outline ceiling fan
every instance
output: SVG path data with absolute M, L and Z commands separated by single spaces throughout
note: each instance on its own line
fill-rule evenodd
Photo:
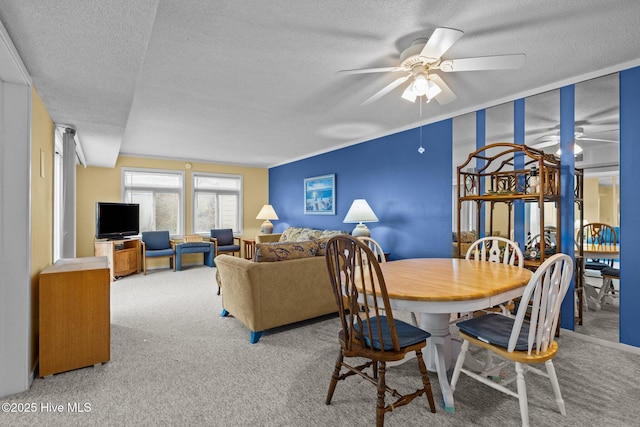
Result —
M 574 147 L 574 155 L 583 152 L 583 148 L 577 143 L 581 141 L 604 142 L 609 143 L 617 143 L 617 140 L 593 138 L 585 134 L 583 127 L 576 127 L 574 133 L 575 144 Z M 545 135 L 536 139 L 535 143 L 530 147 L 538 149 L 542 149 L 558 145 L 560 144 L 560 137 L 558 133 L 551 135 Z M 610 132 L 614 130 L 608 130 L 603 132 L 597 132 L 599 133 Z M 594 135 L 597 133 L 593 133 L 589 135 Z
M 436 99 L 442 106 L 458 98 L 438 74 L 432 72 L 438 70 L 447 73 L 451 72 L 506 69 L 518 69 L 523 65 L 526 57 L 523 53 L 492 56 L 451 59 L 441 58 L 457 41 L 464 34 L 460 30 L 448 28 L 436 28 L 428 40 L 424 38 L 415 40 L 400 56 L 400 65 L 395 67 L 340 70 L 339 73 L 354 74 L 385 72 L 401 72 L 406 74 L 386 86 L 364 101 L 362 105 L 376 101 L 407 81 L 411 82 L 404 91 L 402 97 L 414 103 L 417 97 L 426 96 L 426 102 Z

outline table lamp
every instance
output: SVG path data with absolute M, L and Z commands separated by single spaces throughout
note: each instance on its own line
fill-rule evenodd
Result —
M 379 222 L 377 217 L 365 199 L 355 199 L 353 202 L 346 216 L 343 221 L 345 223 L 358 223 L 351 234 L 354 236 L 370 236 L 370 232 L 364 222 Z
M 262 224 L 260 230 L 262 234 L 271 234 L 273 231 L 273 224 L 268 220 L 277 220 L 279 219 L 272 205 L 264 205 L 256 217 L 256 219 L 261 219 L 266 220 Z

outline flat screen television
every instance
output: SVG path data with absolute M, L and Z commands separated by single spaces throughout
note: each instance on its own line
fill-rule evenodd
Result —
M 137 235 L 140 233 L 139 220 L 139 204 L 104 202 L 96 202 L 96 238 L 101 239 L 119 239 L 124 237 Z

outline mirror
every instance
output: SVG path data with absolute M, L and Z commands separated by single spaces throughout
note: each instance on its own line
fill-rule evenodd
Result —
M 620 231 L 619 198 L 620 193 L 619 182 L 619 84 L 618 73 L 575 84 L 575 99 L 576 143 L 584 150 L 576 158 L 576 166 L 583 168 L 585 173 L 584 186 L 584 217 L 586 223 L 603 223 L 613 226 L 618 236 Z M 583 313 L 583 325 L 576 325 L 575 331 L 583 334 L 610 341 L 619 342 L 619 305 L 620 291 L 619 280 L 615 279 L 611 281 L 614 291 L 613 296 L 604 296 L 600 303 L 595 302 L 589 295 L 601 291 L 605 282 L 601 271 L 586 268 L 585 273 L 585 292 L 588 306 Z M 619 269 L 619 257 L 615 259 L 600 259 L 598 260 Z
M 580 151 L 575 153 L 575 167 L 584 169 L 584 218 L 590 222 L 603 222 L 618 227 L 620 223 L 619 196 L 619 86 L 618 73 L 575 84 L 575 139 Z M 555 155 L 559 148 L 560 110 L 560 90 L 553 90 L 525 98 L 525 144 Z M 583 325 L 575 325 L 576 332 L 615 342 L 619 342 L 619 303 L 614 299 L 604 301 L 599 310 L 592 306 L 583 312 Z M 476 112 L 453 118 L 453 177 L 457 180 L 457 167 L 466 161 L 468 154 L 476 150 Z M 502 141 L 513 142 L 513 103 L 507 103 L 486 109 L 486 144 Z M 539 230 L 539 219 L 535 209 L 525 207 L 525 234 L 533 230 Z M 461 222 L 462 230 L 475 230 L 475 215 L 472 204 L 460 213 L 463 218 Z M 545 203 L 545 226 L 556 226 L 556 209 L 553 203 Z M 595 285 L 602 286 L 603 280 L 599 273 L 587 272 L 593 276 L 586 279 Z M 457 182 L 454 182 L 454 210 L 453 227 L 457 226 Z M 618 280 L 613 280 L 614 291 L 620 296 Z M 620 267 L 617 258 L 613 267 Z M 550 239 L 555 237 L 550 229 Z

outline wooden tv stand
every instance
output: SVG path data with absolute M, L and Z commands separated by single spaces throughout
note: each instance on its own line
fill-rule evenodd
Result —
M 126 276 L 135 273 L 140 273 L 141 269 L 141 247 L 140 240 L 136 239 L 124 239 L 122 240 L 96 240 L 94 243 L 94 252 L 95 256 L 105 256 L 108 258 L 111 280 L 115 280 L 120 277 Z

